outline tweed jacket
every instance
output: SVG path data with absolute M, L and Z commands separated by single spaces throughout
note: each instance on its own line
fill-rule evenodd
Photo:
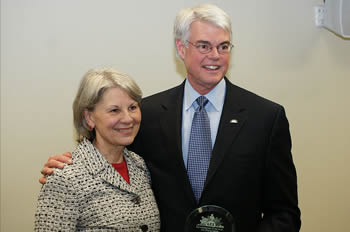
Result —
M 39 196 L 37 208 L 35 216 L 35 231 L 138 231 L 160 231 L 160 221 L 158 208 L 151 187 L 150 175 L 144 161 L 141 157 L 125 148 L 124 153 L 124 158 L 127 164 L 130 180 L 130 186 L 124 179 L 87 139 L 84 139 L 72 154 L 73 160 L 73 164 L 65 166 L 62 170 L 56 168 L 54 173 L 47 178 L 47 182 L 42 188 Z

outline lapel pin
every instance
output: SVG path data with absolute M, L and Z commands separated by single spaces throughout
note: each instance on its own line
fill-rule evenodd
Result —
M 238 122 L 239 121 L 235 119 L 231 119 L 230 122 L 232 124 L 237 124 Z

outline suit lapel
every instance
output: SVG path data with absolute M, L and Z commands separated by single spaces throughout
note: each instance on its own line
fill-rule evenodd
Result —
M 210 164 L 204 189 L 213 178 L 220 165 L 235 139 L 246 120 L 245 110 L 239 103 L 240 101 L 239 88 L 230 83 L 225 77 L 226 83 L 226 95 L 215 144 L 213 150 Z M 178 173 L 184 181 L 184 190 L 189 199 L 193 199 L 195 205 L 195 201 L 191 185 L 188 178 L 186 169 L 183 162 L 181 133 L 182 123 L 182 110 L 184 90 L 184 82 L 179 86 L 177 87 L 175 91 L 171 92 L 169 96 L 165 98 L 161 105 L 160 104 L 162 114 L 160 120 L 161 127 L 164 138 L 164 146 L 172 149 L 168 151 L 172 159 L 179 168 L 179 172 Z
M 183 163 L 182 152 L 181 130 L 182 122 L 182 104 L 178 103 L 180 102 L 182 103 L 183 95 L 183 88 L 184 84 L 181 84 L 175 91 L 171 93 L 169 97 L 164 99 L 160 106 L 161 110 L 160 123 L 162 132 L 164 136 L 165 146 L 166 147 L 171 149 L 169 154 L 175 155 L 176 161 L 178 163 Z
M 136 166 L 129 157 L 129 156 L 124 149 L 124 157 L 126 160 L 128 166 L 130 181 L 130 185 L 126 182 L 120 174 L 116 171 L 112 165 L 108 163 L 108 162 L 98 150 L 91 142 L 84 138 L 84 141 L 80 143 L 76 150 L 76 152 L 80 154 L 83 162 L 88 171 L 91 175 L 99 177 L 106 182 L 122 190 L 126 191 L 130 193 L 136 194 L 139 192 L 137 187 L 141 184 L 137 182 L 138 178 L 134 178 L 143 174 Z
M 134 194 L 136 194 L 140 191 L 138 191 L 138 186 L 140 186 L 140 183 L 135 183 L 135 180 L 134 175 L 142 175 L 142 173 L 139 173 L 138 170 L 133 167 L 133 165 L 129 165 L 128 168 L 130 180 L 130 184 L 127 183 L 123 178 L 112 166 L 113 165 L 108 165 L 100 174 L 101 179 L 102 179 L 106 182 L 116 187 L 121 190 Z
M 228 151 L 239 132 L 241 128 L 245 122 L 246 118 L 245 113 L 245 109 L 239 105 L 239 94 L 237 94 L 237 87 L 233 86 L 225 77 L 226 83 L 226 95 L 223 109 L 216 138 L 212 153 L 212 157 L 210 163 L 205 185 L 204 190 L 205 192 L 205 188 L 212 179 L 219 166 L 223 161 L 225 156 L 228 155 Z
M 174 165 L 178 166 L 178 173 L 184 181 L 184 190 L 186 195 L 195 202 L 194 196 L 192 190 L 192 188 L 187 175 L 187 171 L 183 161 L 182 144 L 182 113 L 184 89 L 185 80 L 181 85 L 176 88 L 175 91 L 171 92 L 167 99 L 166 97 L 160 107 L 162 107 L 163 112 L 160 121 L 161 126 L 164 137 L 165 144 L 163 145 L 167 148 L 171 148 L 167 151 L 172 158 L 168 160 L 174 160 Z

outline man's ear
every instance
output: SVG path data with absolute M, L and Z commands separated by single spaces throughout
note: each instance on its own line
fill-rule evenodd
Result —
M 184 43 L 181 40 L 177 39 L 176 40 L 176 47 L 179 55 L 182 60 L 184 60 L 185 55 L 186 51 L 185 48 L 186 48 Z
M 86 109 L 84 111 L 84 118 L 88 127 L 90 128 L 94 128 L 95 126 L 94 118 L 93 117 L 92 112 Z

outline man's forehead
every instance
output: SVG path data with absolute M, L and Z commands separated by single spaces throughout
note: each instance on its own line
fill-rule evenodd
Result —
M 193 39 L 196 41 L 200 41 L 198 40 L 214 43 L 221 43 L 226 41 L 230 41 L 230 33 L 226 30 L 224 28 L 220 27 L 219 26 L 209 22 L 199 20 L 191 23 L 189 30 L 189 38 Z

